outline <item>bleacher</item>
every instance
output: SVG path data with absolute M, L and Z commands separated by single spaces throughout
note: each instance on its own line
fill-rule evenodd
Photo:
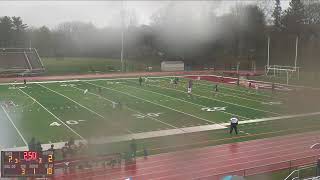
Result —
M 45 69 L 40 58 L 36 49 L 34 48 L 1 48 L 0 51 L 0 74 L 4 75 L 21 74 L 25 75 L 28 74 L 37 74 L 43 72 L 44 72 Z

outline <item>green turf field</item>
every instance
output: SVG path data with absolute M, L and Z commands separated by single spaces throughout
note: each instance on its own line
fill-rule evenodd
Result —
M 137 78 L 121 79 L 88 80 L 78 81 L 50 82 L 31 83 L 15 85 L 7 84 L 0 85 L 0 124 L 1 131 L 0 142 L 1 148 L 25 146 L 33 136 L 44 144 L 67 141 L 71 137 L 81 140 L 150 132 L 191 127 L 212 125 L 216 124 L 226 128 L 192 134 L 199 136 L 205 136 L 208 141 L 205 145 L 211 145 L 237 141 L 237 139 L 230 140 L 226 129 L 231 117 L 236 116 L 242 121 L 248 121 L 248 123 L 239 125 L 240 130 L 239 141 L 267 137 L 271 134 L 279 135 L 297 132 L 316 130 L 320 124 L 317 119 L 320 115 L 306 118 L 302 117 L 296 118 L 285 119 L 281 118 L 271 121 L 263 118 L 280 117 L 293 114 L 286 107 L 286 93 L 271 94 L 271 92 L 250 90 L 232 85 L 219 85 L 219 92 L 214 95 L 212 82 L 202 81 L 194 81 L 192 97 L 187 96 L 186 90 L 188 79 L 180 78 L 178 87 L 174 88 L 170 81 L 171 77 L 157 77 L 151 78 L 140 86 Z M 160 141 L 161 138 L 150 138 L 142 142 L 149 147 L 155 149 L 161 146 L 174 146 L 174 141 Z M 178 135 L 171 139 L 180 140 Z M 249 122 L 257 119 L 263 120 L 255 122 Z M 249 136 L 254 134 L 261 134 L 256 136 Z

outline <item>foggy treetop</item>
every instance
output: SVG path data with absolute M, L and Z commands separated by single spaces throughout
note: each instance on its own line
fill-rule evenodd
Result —
M 276 0 L 268 0 L 255 3 L 236 3 L 230 7 L 230 11 L 221 14 L 220 4 L 225 1 L 200 2 L 207 4 L 197 6 L 184 4 L 179 1 L 173 1 L 164 5 L 152 13 L 148 25 L 141 25 L 141 16 L 133 10 L 124 9 L 125 58 L 156 57 L 160 54 L 166 57 L 175 57 L 186 60 L 199 59 L 210 59 L 237 58 L 254 59 L 258 62 L 264 60 L 265 50 L 265 39 L 268 34 L 275 34 L 298 35 L 305 38 L 304 34 L 309 34 L 307 38 L 317 38 L 319 34 L 318 28 L 320 21 L 320 1 L 313 1 L 291 0 L 288 8 L 284 9 L 282 4 L 287 2 Z M 121 47 L 121 10 L 111 12 L 107 18 L 112 19 L 118 26 L 97 27 L 92 23 L 81 21 L 68 21 L 60 24 L 53 28 L 48 28 L 46 24 L 38 28 L 24 23 L 23 18 L 12 16 L 4 16 L 0 18 L 0 42 L 2 47 L 11 47 L 28 46 L 30 41 L 33 48 L 37 48 L 42 56 L 89 56 L 118 58 Z M 42 19 L 45 15 L 38 15 Z

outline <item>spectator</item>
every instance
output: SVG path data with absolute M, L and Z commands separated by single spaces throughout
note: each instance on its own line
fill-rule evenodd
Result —
M 69 142 L 68 140 L 68 144 L 69 146 L 74 145 L 75 142 L 74 141 L 73 137 L 70 137 Z
M 143 147 L 144 157 L 146 160 L 148 156 L 148 152 L 145 146 Z
M 47 150 L 52 151 L 54 152 L 55 151 L 54 146 L 54 144 L 51 144 L 51 147 Z
M 68 150 L 69 152 L 68 147 L 68 143 L 65 143 L 65 145 L 62 149 L 62 155 L 63 159 L 66 159 L 68 154 Z
M 36 144 L 35 143 L 35 139 L 33 136 L 32 138 L 28 145 L 29 151 L 34 151 L 35 149 Z
M 38 141 L 35 148 L 36 151 L 41 152 L 42 151 L 42 147 L 40 141 Z
M 81 142 L 79 142 L 78 149 L 78 153 L 79 155 L 83 155 L 84 153 L 84 144 Z
M 74 157 L 76 154 L 77 150 L 77 146 L 75 144 L 71 144 L 71 146 L 69 143 L 69 153 L 71 157 Z
M 130 146 L 131 150 L 131 152 L 134 158 L 136 157 L 136 153 L 137 147 L 135 139 L 132 139 L 131 142 Z

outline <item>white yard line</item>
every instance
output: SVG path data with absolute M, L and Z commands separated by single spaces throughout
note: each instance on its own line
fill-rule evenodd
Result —
M 64 122 L 58 117 L 50 111 L 39 102 L 34 98 L 19 88 L 20 91 L 34 101 L 38 104 L 50 114 L 56 119 L 64 125 L 71 131 L 79 137 L 81 138 L 79 139 L 85 140 L 85 138 L 84 138 L 78 133 Z
M 241 121 L 239 121 L 239 124 L 246 124 L 250 123 L 263 122 L 277 120 L 284 119 L 288 119 L 300 117 L 306 117 L 311 116 L 320 115 L 320 112 L 315 112 L 311 113 L 308 113 L 292 115 L 281 116 L 266 118 L 256 119 Z M 230 124 L 231 123 L 223 123 L 221 124 L 220 125 L 226 126 Z M 288 123 L 290 123 L 289 120 Z
M 222 84 L 221 86 L 218 86 L 222 89 L 226 89 L 232 91 L 243 93 L 245 93 L 247 95 L 251 95 L 254 93 L 247 92 L 249 91 L 235 89 L 223 86 Z M 255 94 L 255 95 L 259 96 L 268 98 L 272 97 L 272 96 L 264 94 L 258 93 L 260 94 Z M 211 87 L 211 85 L 199 82 L 198 84 L 204 86 Z
M 209 97 L 196 94 L 193 93 L 192 95 L 208 99 L 221 102 L 228 104 L 229 104 L 245 108 L 257 111 L 268 113 L 279 115 L 281 115 L 281 114 L 273 112 L 260 109 L 258 109 L 246 106 L 233 103 L 224 101 L 222 100 L 215 99 L 213 98 L 209 98 Z M 148 84 L 148 85 L 161 88 L 166 89 L 168 89 L 181 92 L 186 93 L 186 92 L 181 90 L 169 88 L 159 86 L 155 85 Z
M 15 125 L 13 121 L 3 106 L 1 104 L 1 107 L 4 112 L 11 123 L 21 138 L 26 146 L 28 146 L 28 143 L 27 142 L 20 131 L 19 130 Z
M 243 100 L 251 101 L 255 102 L 262 103 L 266 102 L 266 99 L 265 101 L 254 99 L 243 97 L 240 96 L 240 94 L 235 95 L 237 94 L 235 93 L 226 93 L 218 92 L 218 94 L 222 94 L 226 96 L 232 97 L 240 99 L 245 99 Z M 212 91 L 204 89 L 201 89 L 201 91 L 212 92 Z M 203 84 L 199 83 L 197 83 L 201 85 Z
M 131 77 L 113 78 L 108 77 L 106 78 L 102 78 L 84 79 L 78 79 L 62 80 L 58 80 L 40 81 L 28 81 L 27 84 L 42 84 L 59 83 L 64 83 L 75 82 L 98 81 L 110 81 L 117 80 L 134 79 L 138 79 L 138 77 Z M 15 82 L 10 82 L 8 83 L 0 83 L 0 85 L 24 85 L 22 81 L 22 84 L 21 82 L 13 83 Z M 182 76 L 151 76 L 147 78 L 156 78 L 154 79 L 160 78 L 177 77 L 184 77 Z
M 52 89 L 40 84 L 37 84 L 40 86 L 57 94 L 69 100 L 83 108 L 100 117 L 103 119 L 105 119 L 105 117 L 91 109 L 81 104 L 66 96 L 54 90 L 52 90 Z M 133 133 L 133 132 L 127 129 L 126 130 L 127 132 L 132 133 Z
M 158 122 L 164 124 L 168 126 L 176 129 L 181 129 L 177 127 L 168 123 L 162 121 L 157 119 L 158 118 L 156 118 L 149 116 L 146 115 L 149 118 Z M 117 103 L 113 101 L 109 99 L 108 99 L 103 96 L 93 93 L 89 91 L 88 92 L 88 93 L 101 98 L 107 101 L 113 103 Z M 129 110 L 133 112 L 137 113 L 141 115 L 145 115 L 145 114 L 142 113 L 131 108 L 127 107 L 125 107 Z M 75 87 L 71 87 L 76 89 L 78 90 L 83 91 L 84 91 L 83 89 Z
M 212 121 L 199 117 L 196 116 L 188 113 L 182 112 L 184 111 L 179 111 L 179 110 L 168 107 L 151 101 L 135 96 L 131 94 L 127 93 L 117 90 L 110 88 L 108 88 L 104 86 L 102 86 L 88 82 L 85 82 L 85 83 L 93 85 L 99 87 L 106 89 L 107 89 L 117 92 L 133 97 L 134 97 L 143 101 L 151 103 L 171 110 L 174 111 L 190 116 L 207 122 L 213 123 Z
M 122 85 L 126 85 L 124 86 L 130 87 L 141 90 L 152 93 L 167 97 L 169 98 L 178 100 L 184 102 L 198 106 L 203 107 L 208 107 L 203 105 L 202 105 L 190 102 L 191 101 L 186 101 L 182 99 L 178 98 L 177 98 L 170 96 L 160 93 L 149 90 L 148 90 L 141 88 L 136 88 L 136 87 L 124 84 L 120 84 Z M 251 119 L 243 116 L 242 116 L 227 112 L 223 111 L 216 111 L 219 112 L 224 113 L 230 115 L 240 117 L 246 119 Z

